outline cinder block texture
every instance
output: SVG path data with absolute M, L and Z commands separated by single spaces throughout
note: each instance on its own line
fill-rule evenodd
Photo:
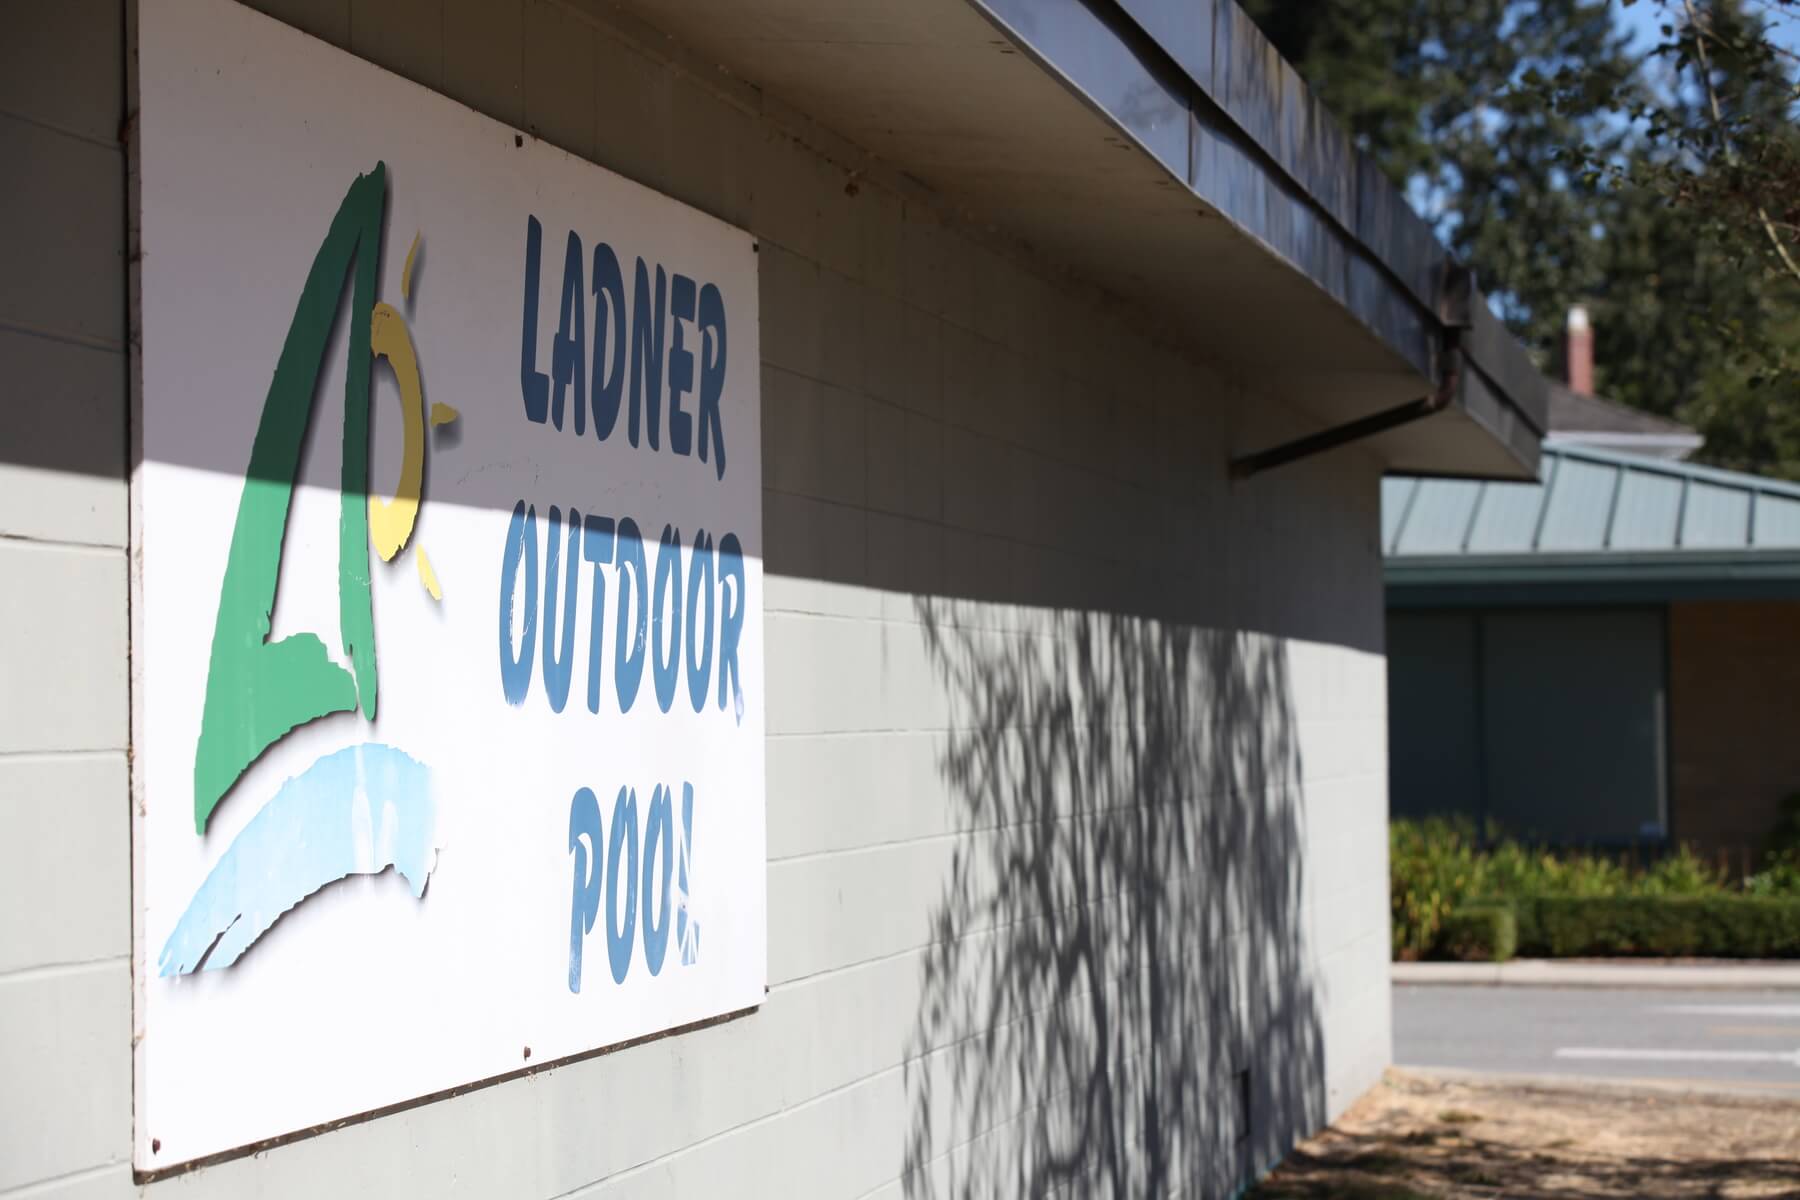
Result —
M 0 1195 L 91 1197 L 128 1192 L 131 1125 L 130 826 L 127 780 L 127 417 L 124 109 L 126 20 L 123 0 L 72 0 L 61 4 L 10 4 L 0 11 L 0 160 L 8 164 L 0 194 L 0 1079 Z
M 125 19 L 121 0 L 65 0 L 61 3 L 9 5 L 5 15 L 5 37 L 0 40 L 0 110 L 108 146 L 117 145 L 123 108 Z M 17 179 L 18 165 L 13 159 L 9 177 Z
M 125 194 L 122 154 L 116 143 L 107 145 L 0 112 L 0 160 L 12 164 L 6 187 L 0 189 L 0 256 L 9 266 L 0 273 L 0 324 L 116 348 L 123 346 L 125 314 L 124 212 Z
M 0 512 L 0 536 L 123 548 L 127 537 L 127 491 L 125 479 L 127 358 L 123 352 L 0 327 Z
M 907 181 L 847 171 L 778 104 L 585 1 L 390 0 L 263 0 L 259 8 L 754 232 L 760 243 L 767 672 L 770 994 L 756 1014 L 324 1134 L 148 1187 L 196 1196 L 489 1195 L 1228 1194 L 1374 1081 L 1387 1061 L 1385 774 L 1377 463 L 1353 449 L 1231 486 L 1228 454 L 1305 427 L 1275 399 L 1146 334 L 1140 318 L 1009 244 L 971 236 Z M 115 1187 L 129 1147 L 129 987 L 122 964 L 88 970 L 118 993 L 81 1001 L 50 992 L 51 968 L 0 969 L 0 1045 L 8 1103 L 92 1106 L 45 1133 L 37 1108 L 0 1111 L 0 1188 L 55 1177 L 74 1189 Z M 0 647 L 7 670 L 62 680 L 54 704 L 4 700 L 0 755 L 121 748 L 126 707 L 124 557 L 116 552 L 0 542 L 0 582 L 33 571 L 33 588 L 0 586 Z M 114 863 L 128 816 L 123 783 L 94 764 L 10 765 L 5 831 L 41 836 L 52 862 Z M 0 150 L 33 152 L 51 178 L 7 210 L 96 232 L 119 212 L 94 200 L 73 218 L 45 201 L 109 170 L 29 122 L 0 120 Z M 83 288 L 42 298 L 0 282 L 0 319 L 52 323 L 105 342 L 103 311 L 123 312 L 123 276 L 96 250 Z M 95 898 L 73 907 L 81 945 L 104 957 L 128 939 L 128 915 Z M 69 782 L 81 818 L 49 829 L 17 807 Z M 0 529 L 27 529 L 14 483 L 0 473 Z M 111 538 L 111 515 L 54 536 Z
M 130 949 L 131 868 L 126 763 L 121 752 L 86 755 L 0 755 L 0 902 L 0 980 L 14 970 L 125 959 Z M 62 851 L 76 844 L 82 849 L 77 868 Z
M 357 55 L 434 90 L 444 91 L 445 45 L 450 18 L 441 0 L 388 0 L 384 3 L 357 6 L 350 27 L 350 46 Z M 485 7 L 503 9 L 503 5 L 491 4 Z
M 8 1189 L 130 1159 L 131 1124 L 131 982 L 128 962 L 122 961 L 28 974 L 0 975 L 0 1077 L 8 1082 L 0 1091 L 0 1195 Z
M 6 687 L 0 690 L 0 754 L 124 749 L 127 741 L 127 590 L 125 557 L 119 552 L 44 546 L 29 542 L 0 540 L 0 662 L 5 664 Z
M 428 26 L 434 13 L 442 21 L 443 93 L 477 110 L 514 125 L 523 123 L 524 0 L 442 0 L 424 5 L 426 12 L 420 23 Z M 385 8 L 380 0 L 356 4 L 357 10 Z M 398 32 L 397 39 L 404 42 L 407 35 Z M 329 38 L 342 48 L 343 41 Z

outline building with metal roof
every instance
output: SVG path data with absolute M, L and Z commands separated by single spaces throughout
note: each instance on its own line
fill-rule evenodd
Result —
M 1775 819 L 1781 797 L 1800 788 L 1800 599 L 1800 485 L 1685 463 L 1554 442 L 1545 445 L 1535 484 L 1390 477 L 1383 482 L 1383 545 L 1387 591 L 1392 805 L 1395 814 L 1461 813 L 1523 836 L 1575 842 L 1690 841 L 1745 866 Z
M 1549 600 L 1800 597 L 1800 485 L 1685 463 L 1628 455 L 1552 441 L 1545 445 L 1537 483 L 1388 477 L 1383 484 L 1383 549 L 1390 606 L 1416 607 L 1505 594 Z

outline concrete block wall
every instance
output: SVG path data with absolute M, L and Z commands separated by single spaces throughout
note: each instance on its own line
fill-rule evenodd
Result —
M 122 1189 L 130 1183 L 130 869 L 128 796 L 127 603 L 125 157 L 119 141 L 124 82 L 124 19 L 118 0 L 8 6 L 0 19 L 0 151 L 7 182 L 0 190 L 0 1134 L 0 1194 L 78 1194 L 83 1188 Z
M 1371 1085 L 1388 1059 L 1385 728 L 1377 464 L 1354 449 L 1231 486 L 1225 459 L 1297 427 L 1285 405 L 1152 336 L 1152 321 L 1001 239 L 972 235 L 957 214 L 797 114 L 595 4 L 528 0 L 265 0 L 269 14 L 753 232 L 760 240 L 766 556 L 770 995 L 755 1015 L 515 1080 L 146 1186 L 149 1195 L 560 1195 L 1226 1192 Z M 0 40 L 0 152 L 16 165 L 0 286 L 0 678 L 0 1195 L 115 1195 L 131 1188 L 125 317 L 122 0 L 10 8 Z

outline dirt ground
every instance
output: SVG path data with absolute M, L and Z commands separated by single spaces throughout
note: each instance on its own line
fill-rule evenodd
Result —
M 1653 1090 L 1611 1085 L 1546 1085 L 1442 1080 L 1396 1070 L 1330 1128 L 1300 1146 L 1251 1196 L 1256 1200 L 1325 1197 L 1382 1200 L 1453 1197 L 1553 1198 L 1800 1197 L 1800 1101 Z

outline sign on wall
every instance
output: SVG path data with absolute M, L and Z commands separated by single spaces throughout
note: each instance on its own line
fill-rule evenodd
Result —
M 749 236 L 226 0 L 161 0 L 140 12 L 140 463 L 133 484 L 136 1166 L 151 1171 L 756 1005 L 766 984 L 757 264 Z

